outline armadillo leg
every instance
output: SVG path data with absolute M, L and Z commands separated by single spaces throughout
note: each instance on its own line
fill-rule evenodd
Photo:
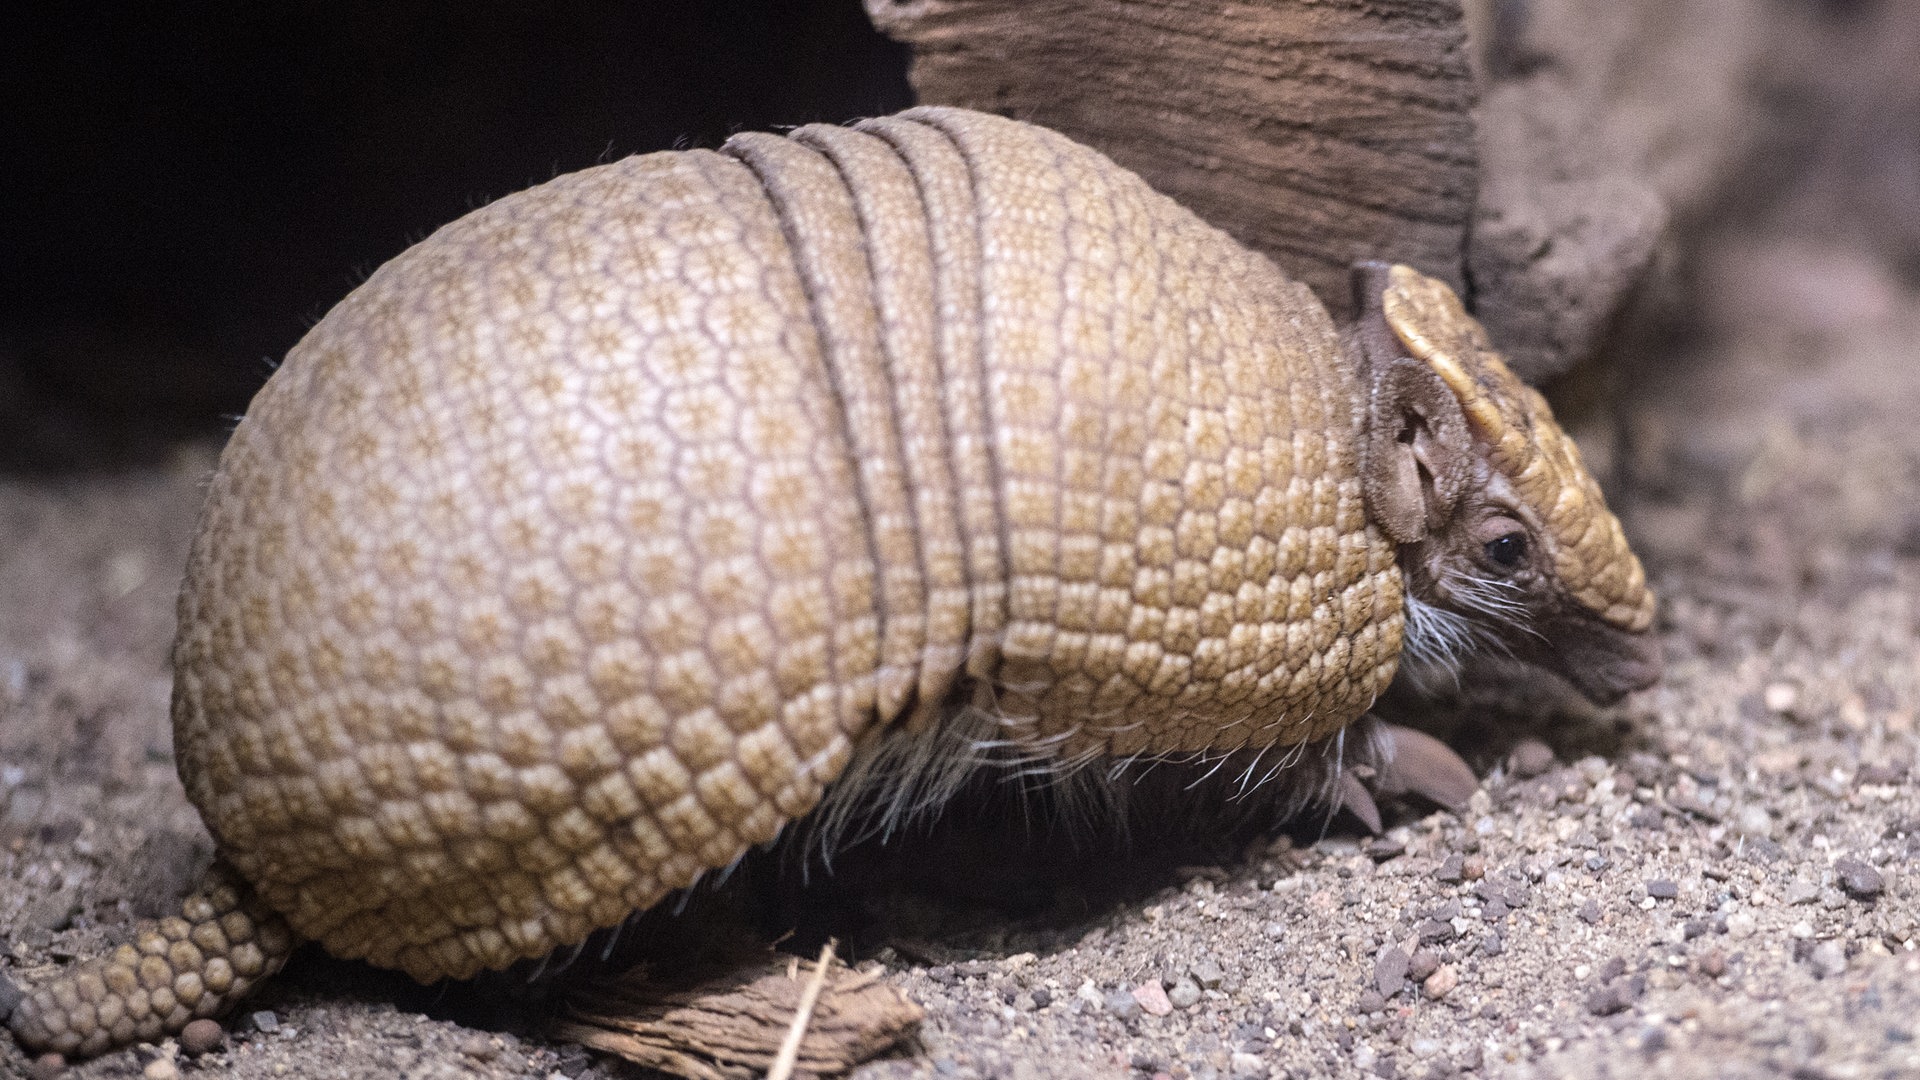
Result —
M 180 915 L 142 924 L 134 943 L 87 961 L 28 991 L 7 1021 L 17 1041 L 30 1051 L 89 1057 L 139 1041 L 153 1041 L 183 1029 L 193 1019 L 220 1015 L 281 967 L 299 940 L 280 916 L 259 901 L 248 886 L 224 863 L 216 862 L 201 885 L 183 901 Z

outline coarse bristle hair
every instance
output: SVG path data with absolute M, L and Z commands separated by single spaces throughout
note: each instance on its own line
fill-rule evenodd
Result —
M 1379 737 L 1369 717 L 1321 742 L 1163 756 L 1106 757 L 1087 751 L 1068 753 L 1063 749 L 1078 729 L 1040 739 L 1030 735 L 1031 718 L 1005 714 L 991 704 L 958 704 L 940 721 L 913 729 L 895 728 L 863 742 L 815 811 L 798 825 L 797 847 L 806 862 L 831 870 L 834 853 L 861 842 L 889 840 L 930 823 L 962 795 L 1009 801 L 1034 828 L 1058 829 L 1066 836 L 1097 835 L 1123 840 L 1136 821 L 1136 807 L 1149 806 L 1159 828 L 1190 812 L 1196 826 L 1258 813 L 1277 823 L 1295 819 L 1315 807 L 1338 811 L 1342 779 L 1356 765 L 1385 766 L 1392 742 Z M 1463 662 L 1470 656 L 1507 653 L 1502 630 L 1529 632 L 1526 611 L 1503 581 L 1449 574 L 1444 583 L 1450 604 L 1444 608 L 1408 595 L 1400 678 L 1424 697 L 1456 687 Z

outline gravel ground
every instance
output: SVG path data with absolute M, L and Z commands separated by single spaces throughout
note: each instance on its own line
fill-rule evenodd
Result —
M 1625 420 L 1589 447 L 1632 485 L 1624 510 L 1661 594 L 1666 683 L 1603 715 L 1543 687 L 1470 688 L 1426 717 L 1465 750 L 1486 779 L 1467 814 L 1403 812 L 1382 839 L 1317 829 L 1198 858 L 1093 859 L 1054 871 L 1037 902 L 989 876 L 968 899 L 931 895 L 907 874 L 859 904 L 858 952 L 928 1010 L 919 1046 L 864 1068 L 863 1077 L 1770 1076 L 1851 1077 L 1920 1075 L 1920 795 L 1913 786 L 1920 687 L 1920 435 L 1910 417 L 1920 397 L 1920 297 L 1870 258 L 1815 238 L 1725 240 L 1705 257 L 1690 326 L 1631 368 Z M 182 892 L 211 849 L 172 772 L 166 709 L 172 595 L 211 451 L 197 446 L 141 474 L 0 483 L 0 967 L 26 980 L 114 937 Z M 630 1075 L 627 1066 L 527 1035 L 519 1008 L 472 991 L 436 998 L 386 976 L 304 954 L 213 1052 L 130 1051 L 74 1068 L 67 1076 L 569 1077 Z M 0 1075 L 35 1067 L 0 1039 Z

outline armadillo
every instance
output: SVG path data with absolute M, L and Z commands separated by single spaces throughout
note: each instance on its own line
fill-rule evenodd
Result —
M 987 719 L 997 745 L 1065 765 L 1295 746 L 1332 738 L 1366 713 L 1403 661 L 1476 643 L 1542 662 L 1603 701 L 1656 679 L 1652 593 L 1616 519 L 1542 398 L 1514 378 L 1449 287 L 1402 265 L 1358 271 L 1360 321 L 1341 331 L 1310 291 L 1094 151 L 1039 127 L 956 109 L 922 108 L 856 125 L 737 136 L 720 149 L 642 155 L 561 177 L 468 214 L 384 265 L 317 324 L 266 382 L 220 457 L 179 601 L 172 714 L 179 774 L 217 843 L 212 875 L 178 915 L 28 991 L 8 1021 L 23 1047 L 86 1056 L 218 1014 L 277 968 L 301 939 L 427 981 L 471 976 L 582 941 L 768 842 L 849 783 L 877 750 Z M 892 758 L 951 771 L 941 752 Z

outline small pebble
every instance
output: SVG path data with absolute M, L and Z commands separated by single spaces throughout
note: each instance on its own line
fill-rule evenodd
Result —
M 1667 801 L 1673 809 L 1682 813 L 1693 815 L 1709 822 L 1719 822 L 1723 816 L 1708 801 L 1695 794 L 1681 791 L 1670 794 Z M 1760 812 L 1764 817 L 1764 809 Z M 1770 828 L 1770 820 L 1766 823 Z
M 1577 912 L 1579 918 L 1590 925 L 1596 925 L 1602 920 L 1602 912 L 1597 902 L 1590 898 L 1583 902 Z
M 1175 980 L 1172 987 L 1165 991 L 1165 996 L 1173 1007 L 1184 1010 L 1190 1008 L 1200 1000 L 1201 994 L 1200 987 L 1190 978 L 1183 976 Z
M 1784 902 L 1789 906 L 1803 905 L 1815 902 L 1819 898 L 1820 892 L 1819 886 L 1813 883 L 1804 881 L 1795 881 L 1787 886 L 1783 895 Z
M 1461 868 L 1462 877 L 1467 881 L 1474 882 L 1481 880 L 1484 876 L 1486 871 L 1486 859 L 1479 855 L 1470 855 L 1464 861 Z
M 1674 881 L 1666 879 L 1654 879 L 1646 882 L 1645 886 L 1647 895 L 1657 900 L 1672 900 L 1678 898 L 1678 886 Z
M 1775 713 L 1786 713 L 1793 709 L 1799 699 L 1799 688 L 1791 683 L 1782 681 L 1768 684 L 1764 690 L 1764 704 L 1769 711 Z
M 214 1051 L 225 1041 L 225 1031 L 217 1021 L 206 1018 L 191 1020 L 180 1033 L 179 1040 L 182 1050 L 193 1057 Z
M 22 999 L 24 994 L 17 984 L 3 972 L 0 972 L 0 1021 L 4 1021 Z
M 1896 768 L 1878 763 L 1870 763 L 1861 767 L 1856 774 L 1856 781 L 1861 784 L 1875 786 L 1897 784 L 1903 779 L 1903 772 Z
M 1750 804 L 1741 808 L 1735 818 L 1734 824 L 1738 831 L 1747 836 L 1764 838 L 1770 836 L 1773 828 L 1772 818 L 1763 806 Z
M 1357 999 L 1354 1006 L 1354 1013 L 1362 1015 L 1384 1011 L 1387 1005 L 1385 996 L 1373 989 L 1369 989 L 1362 992 Z
M 1047 987 L 1041 986 L 1033 989 L 1031 996 L 1035 1009 L 1045 1009 L 1052 1003 L 1052 993 Z
M 1425 949 L 1420 949 L 1413 954 L 1409 961 L 1407 975 L 1415 980 L 1423 982 L 1437 970 L 1440 965 L 1439 959 L 1432 951 Z
M 1870 900 L 1879 896 L 1885 889 L 1883 876 L 1872 866 L 1859 858 L 1845 857 L 1834 862 L 1834 870 L 1840 886 L 1847 894 L 1857 900 Z
M 1456 853 L 1446 858 L 1435 872 L 1435 879 L 1445 883 L 1457 883 L 1464 879 L 1465 857 Z
M 1236 1052 L 1231 1056 L 1230 1063 L 1231 1071 L 1234 1076 L 1247 1077 L 1262 1077 L 1270 1075 L 1270 1070 L 1267 1064 L 1255 1054 L 1243 1052 Z
M 51 1080 L 64 1072 L 68 1065 L 63 1055 L 49 1052 L 36 1057 L 28 1068 L 28 1077 L 32 1080 Z
M 1384 838 L 1373 838 L 1363 845 L 1363 852 L 1377 863 L 1385 863 L 1405 853 L 1405 844 Z
M 1382 950 L 1375 961 L 1372 984 L 1382 998 L 1389 998 L 1400 991 L 1410 969 L 1410 959 L 1407 953 L 1397 945 L 1390 945 Z
M 1117 989 L 1106 995 L 1104 1002 L 1104 1007 L 1108 1013 L 1123 1021 L 1131 1021 L 1142 1015 L 1142 1007 L 1136 996 L 1125 989 Z
M 1537 739 L 1523 739 L 1515 745 L 1509 759 L 1513 774 L 1523 778 L 1532 778 L 1542 775 L 1553 767 L 1555 759 L 1551 748 Z
M 248 1019 L 253 1029 L 264 1034 L 274 1034 L 279 1032 L 280 1026 L 276 1013 L 270 1010 L 260 1010 L 249 1014 Z
M 1844 948 L 1839 941 L 1829 940 L 1820 943 L 1811 951 L 1810 962 L 1816 974 L 1823 978 L 1832 978 L 1844 974 L 1847 969 L 1847 959 Z
M 1639 1038 L 1639 1047 L 1642 1053 L 1649 1056 L 1656 1055 L 1665 1049 L 1670 1043 L 1665 1029 L 1657 1024 L 1648 1024 L 1643 1028 Z
M 1757 930 L 1757 920 L 1750 912 L 1742 910 L 1734 912 L 1728 915 L 1726 921 L 1727 931 L 1729 935 L 1737 939 L 1749 937 Z
M 1586 997 L 1585 1006 L 1588 1012 L 1597 1016 L 1610 1016 L 1622 1012 L 1632 1005 L 1630 990 L 1622 980 L 1617 980 L 1597 988 Z
M 1700 972 L 1708 977 L 1717 979 L 1727 972 L 1727 959 L 1724 953 L 1718 949 L 1711 949 L 1699 958 L 1698 965 Z
M 460 1053 L 477 1061 L 491 1061 L 499 1051 L 490 1037 L 479 1033 L 473 1033 L 461 1041 L 459 1048 Z
M 141 1075 L 144 1080 L 179 1080 L 180 1074 L 179 1070 L 171 1058 L 162 1056 L 149 1061 L 143 1069 Z
M 1454 965 L 1442 965 L 1424 980 L 1423 988 L 1429 999 L 1442 1000 L 1459 985 L 1459 975 Z
M 1163 986 L 1156 977 L 1133 988 L 1131 996 L 1146 1013 L 1156 1016 L 1166 1016 L 1171 1014 L 1173 1006 Z
M 1218 989 L 1224 980 L 1224 973 L 1218 964 L 1211 959 L 1203 959 L 1191 966 L 1190 973 L 1194 980 L 1198 982 L 1201 987 L 1207 989 Z
M 1439 1040 L 1431 1037 L 1420 1037 L 1415 1039 L 1409 1044 L 1409 1048 L 1416 1057 L 1425 1058 L 1431 1058 L 1440 1051 L 1442 1047 Z

